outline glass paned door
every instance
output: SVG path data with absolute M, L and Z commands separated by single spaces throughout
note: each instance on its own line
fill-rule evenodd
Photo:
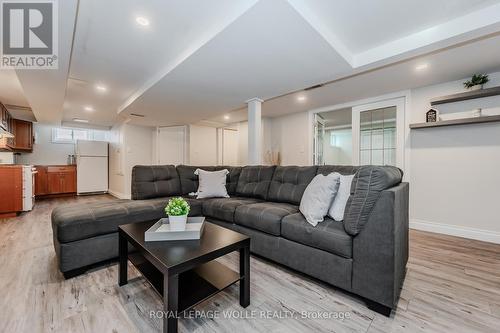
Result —
M 360 115 L 360 142 L 359 159 L 361 165 L 396 165 L 396 156 L 395 152 L 396 148 L 395 144 L 396 140 L 396 106 L 372 110 L 362 111 Z
M 392 165 L 403 168 L 403 160 L 404 148 L 403 144 L 404 122 L 404 98 L 396 99 L 374 103 L 353 107 L 353 163 L 360 165 Z

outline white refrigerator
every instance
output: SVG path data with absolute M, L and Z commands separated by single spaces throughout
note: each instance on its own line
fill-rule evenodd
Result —
M 78 140 L 76 144 L 77 181 L 77 194 L 102 193 L 108 191 L 108 142 L 98 141 L 92 141 Z

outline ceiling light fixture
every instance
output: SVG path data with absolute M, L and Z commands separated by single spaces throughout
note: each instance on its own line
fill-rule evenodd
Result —
M 416 71 L 422 71 L 428 68 L 428 64 L 426 63 L 418 65 L 415 68 Z
M 305 96 L 298 96 L 297 99 L 297 101 L 302 102 L 303 102 L 307 99 L 306 98 Z
M 146 18 L 141 16 L 136 18 L 136 23 L 142 26 L 148 26 L 150 25 L 150 21 Z
M 227 120 L 231 119 L 230 118 L 230 116 L 228 115 L 224 115 L 224 119 Z
M 74 123 L 75 122 L 84 123 L 88 123 L 89 121 L 85 119 L 73 118 Z
M 100 92 L 105 92 L 107 91 L 107 87 L 101 84 L 97 84 L 95 87 L 96 90 Z
M 84 109 L 85 111 L 89 112 L 93 112 L 95 111 L 93 107 L 89 106 L 85 106 Z

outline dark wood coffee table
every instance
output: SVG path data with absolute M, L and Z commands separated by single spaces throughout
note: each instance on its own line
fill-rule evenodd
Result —
M 250 303 L 250 238 L 244 235 L 206 221 L 201 239 L 195 240 L 148 242 L 144 242 L 144 234 L 156 221 L 123 225 L 119 226 L 119 285 L 122 286 L 128 283 L 127 272 L 127 260 L 131 261 L 163 298 L 164 308 L 163 331 L 168 333 L 177 332 L 177 317 L 201 302 L 223 290 L 236 282 L 240 281 L 240 306 L 247 307 Z M 240 270 L 239 274 L 220 263 L 213 260 L 236 250 L 240 252 Z M 128 253 L 128 243 L 132 244 L 137 251 Z

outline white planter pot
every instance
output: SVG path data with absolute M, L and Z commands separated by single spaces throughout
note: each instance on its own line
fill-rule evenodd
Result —
M 470 91 L 474 91 L 483 89 L 483 85 L 476 85 L 469 88 Z
M 183 231 L 186 229 L 187 215 L 183 215 L 181 216 L 169 216 L 168 219 L 169 217 L 170 230 L 173 231 Z

